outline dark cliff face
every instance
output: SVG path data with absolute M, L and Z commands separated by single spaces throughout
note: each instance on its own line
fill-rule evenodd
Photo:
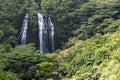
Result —
M 27 36 L 27 44 L 30 43 L 34 43 L 36 47 L 36 49 L 39 49 L 39 36 L 38 38 L 39 34 L 38 35 L 39 32 L 37 20 L 37 18 L 36 14 L 32 14 L 34 15 L 30 15 L 28 22 L 29 26 L 28 24 L 28 28 L 27 33 L 28 31 Z
M 30 14 L 28 18 L 28 27 L 26 37 L 26 44 L 33 43 L 35 44 L 36 49 L 39 49 L 39 37 L 38 39 L 39 33 L 38 25 L 37 20 L 38 22 L 37 15 L 35 14 Z M 20 17 L 20 21 L 18 27 L 18 32 L 19 30 L 17 43 L 18 44 L 20 45 L 21 43 L 21 34 L 20 34 L 22 30 L 22 26 L 24 18 L 24 17 L 23 15 L 21 19 Z

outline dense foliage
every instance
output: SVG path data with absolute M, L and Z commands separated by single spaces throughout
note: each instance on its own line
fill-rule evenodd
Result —
M 102 2 L 98 2 L 94 0 L 89 1 L 87 0 L 53 0 L 42 0 L 41 7 L 42 5 L 43 11 L 43 12 L 49 15 L 53 16 L 54 20 L 58 30 L 57 32 L 59 32 L 59 35 L 61 42 L 65 42 L 69 40 L 69 38 L 71 38 L 77 36 L 81 39 L 86 39 L 93 36 L 97 33 L 104 34 L 108 32 L 113 32 L 119 29 L 120 19 L 119 21 L 120 15 L 120 3 L 109 2 L 109 3 Z M 63 47 L 65 46 L 63 43 Z M 57 16 L 54 16 L 55 15 Z
M 6 0 L 2 1 L 2 0 L 0 2 L 0 59 L 0 80 L 45 80 L 49 79 L 56 80 L 119 80 L 120 78 L 120 42 L 120 4 L 118 0 Z M 26 13 L 30 13 L 29 24 L 32 28 L 37 27 L 37 20 L 35 15 L 38 11 L 46 14 L 51 17 L 56 29 L 57 43 L 56 47 L 59 48 L 54 53 L 50 54 L 40 54 L 38 50 L 34 46 L 34 44 L 22 45 L 14 45 L 16 44 L 23 18 Z M 33 42 L 30 39 L 29 42 Z M 36 34 L 30 34 L 35 35 Z
M 113 34 L 105 34 L 104 36 L 100 35 L 97 35 L 92 38 L 85 41 L 80 41 L 78 40 L 75 44 L 75 45 L 70 48 L 67 49 L 62 52 L 60 58 L 59 57 L 61 66 L 60 64 L 59 68 L 62 75 L 66 77 L 65 80 L 69 80 L 73 78 L 73 79 L 78 80 L 86 80 L 84 79 L 91 80 L 97 80 L 95 79 L 103 80 L 116 80 L 120 78 L 120 64 L 119 60 L 120 50 L 119 51 L 120 45 L 120 33 L 118 32 L 117 32 Z M 72 47 L 72 51 L 71 49 Z

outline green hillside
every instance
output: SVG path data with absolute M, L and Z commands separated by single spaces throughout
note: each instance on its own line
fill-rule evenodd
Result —
M 120 0 L 6 0 L 2 1 L 2 0 L 0 2 L 0 80 L 119 80 L 120 78 Z M 56 41 L 56 50 L 52 53 L 42 54 L 35 48 L 35 44 L 31 43 L 26 45 L 16 45 L 17 43 L 18 36 L 20 32 L 20 28 L 23 19 L 26 13 L 30 13 L 29 23 L 34 28 L 37 24 L 35 14 L 39 12 L 43 13 L 51 17 L 52 21 L 55 25 Z
M 65 75 L 65 78 L 62 80 L 72 80 L 71 78 L 75 79 L 76 80 L 109 80 L 118 80 L 120 77 L 120 73 L 119 75 L 120 70 L 119 55 L 120 41 L 119 43 L 120 37 L 120 33 L 118 32 L 116 32 L 112 34 L 106 34 L 102 36 L 103 35 L 97 35 L 92 38 L 88 39 L 85 41 L 78 40 L 75 44 L 75 45 L 70 48 L 66 49 L 60 53 L 59 60 L 60 65 L 59 68 L 61 72 L 61 74 Z

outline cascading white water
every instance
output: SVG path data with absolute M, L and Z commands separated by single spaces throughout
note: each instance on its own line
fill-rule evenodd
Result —
M 55 42 L 54 44 L 55 39 L 54 41 L 55 32 L 54 29 L 55 31 L 54 27 L 53 22 L 52 24 L 51 18 L 43 14 L 39 13 L 37 13 L 38 21 L 39 34 L 38 38 L 39 36 L 39 47 L 40 53 L 50 53 L 54 51 L 56 49 L 54 48 Z M 30 30 L 30 26 L 28 31 L 28 16 L 30 15 L 26 14 L 24 20 L 23 18 L 23 22 L 20 34 L 19 33 L 18 39 L 19 43 L 25 45 L 27 41 L 26 38 L 27 40 L 27 35 L 30 37 L 34 37 L 29 35 L 31 34 L 29 34 L 29 33 L 33 34 L 31 32 L 33 31 Z M 29 38 L 28 41 L 29 43 Z M 37 34 L 37 31 L 36 32 Z
M 39 31 L 39 39 L 40 43 L 39 44 L 40 52 L 43 53 L 44 53 L 43 50 L 43 46 L 44 48 L 43 43 L 43 35 L 44 23 L 43 15 L 38 13 L 37 16 L 38 14 L 38 19 Z
M 28 14 L 26 14 L 24 19 L 23 22 L 21 32 L 21 44 L 26 44 L 26 38 L 27 34 L 28 22 Z
M 49 16 L 48 20 L 48 24 L 50 28 L 50 34 L 51 44 L 51 48 L 53 52 L 54 50 L 54 34 L 55 36 L 54 30 L 54 26 Z
M 54 50 L 54 26 L 50 18 L 51 17 L 48 17 L 43 14 L 38 13 L 37 16 L 38 16 L 38 20 L 39 32 L 39 42 L 40 52 L 43 53 L 53 52 Z

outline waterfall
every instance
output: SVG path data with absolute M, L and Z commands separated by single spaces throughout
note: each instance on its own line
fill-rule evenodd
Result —
M 28 41 L 29 43 L 29 39 L 27 41 L 26 39 L 28 38 L 32 39 L 31 41 L 32 42 L 37 42 L 38 40 L 39 45 L 38 43 L 39 47 L 40 53 L 44 53 L 42 54 L 46 53 L 50 53 L 54 51 L 55 49 L 54 45 L 55 45 L 54 41 L 55 41 L 54 37 L 55 35 L 55 31 L 54 26 L 52 22 L 50 17 L 46 16 L 45 14 L 37 13 L 38 23 L 38 27 L 36 26 L 33 28 L 29 27 L 28 29 L 28 16 L 30 15 L 26 14 L 23 20 L 23 25 L 22 23 L 21 31 L 18 37 L 18 40 L 20 44 L 25 45 Z M 40 35 L 36 38 L 34 36 L 29 34 L 32 34 L 32 32 L 37 34 L 34 35 Z M 37 32 L 33 32 L 32 29 L 35 29 L 35 28 L 39 29 L 35 31 Z M 35 38 L 36 39 L 34 39 L 31 38 Z M 34 40 L 36 41 L 33 41 Z
M 38 20 L 39 34 L 39 44 L 40 52 L 43 53 L 53 52 L 54 50 L 54 26 L 49 16 L 48 18 L 46 15 L 38 13 L 37 16 L 38 16 Z
M 43 46 L 44 48 L 43 43 L 43 34 L 44 22 L 43 15 L 38 13 L 37 16 L 38 14 L 38 19 L 39 31 L 39 44 L 40 52 L 43 53 Z
M 21 41 L 20 39 L 21 43 L 22 44 L 26 44 L 26 38 L 27 34 L 28 22 L 28 14 L 26 14 L 24 19 L 23 22 L 21 31 L 20 36 L 21 34 Z
M 49 20 L 48 24 L 50 28 L 50 34 L 51 46 L 52 51 L 54 51 L 54 26 L 49 16 L 49 18 L 48 22 Z

